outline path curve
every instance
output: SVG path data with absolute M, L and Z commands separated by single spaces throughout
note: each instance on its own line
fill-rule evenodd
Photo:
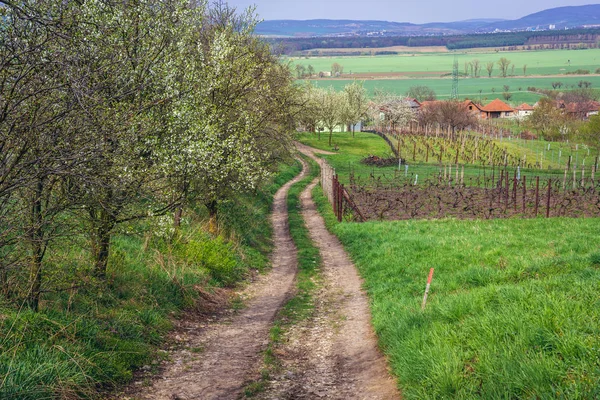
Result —
M 275 247 L 272 259 L 273 269 L 266 275 L 260 277 L 258 282 L 250 286 L 251 298 L 246 308 L 236 315 L 209 323 L 205 321 L 186 327 L 189 332 L 184 348 L 172 354 L 162 373 L 150 386 L 135 394 L 131 398 L 154 400 L 235 399 L 240 396 L 245 385 L 256 378 L 257 367 L 262 360 L 261 352 L 269 342 L 269 330 L 278 310 L 294 291 L 297 268 L 297 251 L 289 232 L 287 205 L 287 196 L 289 188 L 308 174 L 308 165 L 302 160 L 303 169 L 300 174 L 280 188 L 275 195 L 272 214 L 273 234 Z
M 377 339 L 370 323 L 370 311 L 367 297 L 362 288 L 362 281 L 355 267 L 336 236 L 329 232 L 311 197 L 312 190 L 318 183 L 318 177 L 301 193 L 302 214 L 313 242 L 319 249 L 321 255 L 323 281 L 315 298 L 315 312 L 311 320 L 290 329 L 288 343 L 280 350 L 284 371 L 272 381 L 269 390 L 260 398 L 267 399 L 325 399 L 395 400 L 401 397 L 395 380 L 389 373 L 386 360 L 377 347 Z M 299 151 L 321 164 L 322 160 L 315 157 L 312 148 L 300 144 Z

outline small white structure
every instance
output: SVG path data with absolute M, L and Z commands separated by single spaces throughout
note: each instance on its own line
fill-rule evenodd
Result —
M 534 107 L 526 103 L 523 103 L 515 108 L 516 114 L 517 119 L 522 119 L 532 114 L 534 110 Z

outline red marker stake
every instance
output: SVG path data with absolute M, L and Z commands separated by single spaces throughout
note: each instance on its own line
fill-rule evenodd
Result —
M 428 295 L 428 291 L 429 292 L 432 279 L 433 278 L 434 268 L 431 268 L 429 274 L 426 287 L 424 296 L 422 304 L 422 310 L 424 310 L 426 303 Z

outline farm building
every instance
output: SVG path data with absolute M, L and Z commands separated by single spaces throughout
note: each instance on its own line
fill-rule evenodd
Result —
M 562 110 L 566 113 L 576 118 L 583 119 L 587 119 L 593 115 L 598 115 L 600 108 L 600 102 L 589 100 L 591 101 L 571 102 L 567 103 L 562 100 L 558 102 L 557 107 Z
M 534 107 L 526 103 L 523 103 L 515 108 L 516 113 L 516 117 L 520 119 L 528 116 L 532 114 L 534 110 Z
M 515 118 L 515 110 L 510 106 L 499 99 L 492 100 L 492 102 L 481 108 L 481 110 L 484 116 L 483 117 L 484 119 L 507 118 Z
M 478 117 L 483 118 L 485 117 L 485 114 L 482 109 L 482 106 L 477 104 L 471 100 L 465 100 L 464 103 L 468 109 L 468 110 L 472 111 L 477 114 Z

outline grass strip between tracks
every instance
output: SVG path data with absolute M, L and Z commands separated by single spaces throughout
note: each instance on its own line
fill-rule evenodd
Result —
M 287 200 L 289 225 L 290 233 L 298 251 L 298 270 L 295 295 L 287 301 L 278 314 L 270 331 L 269 344 L 264 353 L 264 365 L 259 379 L 247 385 L 244 393 L 246 397 L 251 397 L 265 390 L 267 382 L 271 375 L 279 370 L 280 364 L 276 354 L 277 347 L 282 341 L 286 332 L 293 325 L 310 317 L 314 309 L 314 301 L 313 294 L 319 284 L 319 274 L 321 259 L 318 248 L 313 244 L 301 213 L 300 194 L 320 172 L 318 165 L 312 160 L 306 159 L 310 169 L 309 175 L 291 187 L 289 191 Z

